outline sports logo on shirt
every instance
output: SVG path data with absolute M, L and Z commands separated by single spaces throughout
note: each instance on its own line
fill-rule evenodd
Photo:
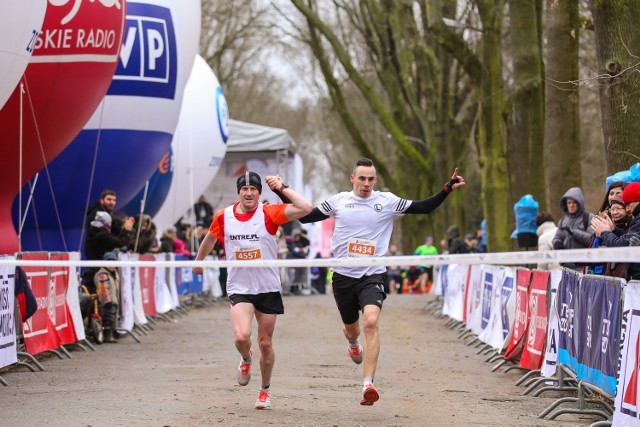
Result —
M 381 204 L 375 204 L 374 206 L 374 210 L 377 212 L 382 212 L 383 208 Z

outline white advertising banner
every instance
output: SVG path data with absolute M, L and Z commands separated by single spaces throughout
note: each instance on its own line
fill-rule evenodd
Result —
M 154 286 L 155 298 L 156 312 L 163 314 L 169 311 L 173 308 L 171 294 L 166 279 L 166 275 L 167 267 L 155 267 L 155 274 Z M 165 261 L 165 254 L 156 254 L 155 257 L 157 261 Z
M 222 290 L 219 279 L 219 268 L 204 268 L 203 287 L 203 293 L 211 292 L 211 296 L 218 298 L 222 296 Z M 211 254 L 205 258 L 205 260 L 212 261 L 217 260 L 217 256 L 215 259 Z
M 613 425 L 620 427 L 635 426 L 640 426 L 640 404 L 638 400 L 640 383 L 639 378 L 640 363 L 638 347 L 640 344 L 639 340 L 640 328 L 640 281 L 631 280 L 624 289 L 624 308 L 623 308 L 619 342 L 620 350 L 618 362 L 617 389 L 613 419 Z
M 464 305 L 464 292 L 466 277 L 466 272 L 468 271 L 468 267 L 464 265 L 450 264 L 446 272 L 447 278 L 447 288 L 444 297 L 443 314 L 459 321 L 463 321 Z
M 66 297 L 77 339 L 80 341 L 86 339 L 84 326 L 81 309 L 80 310 L 79 295 L 78 268 L 76 267 L 70 267 L 68 282 L 67 295 Z M 82 258 L 79 252 L 69 252 L 69 260 L 74 261 L 78 261 Z
M 148 322 L 145 315 L 143 301 L 142 289 L 140 279 L 140 267 L 134 267 L 134 273 L 132 282 L 133 306 L 134 324 L 139 325 L 144 325 Z M 130 254 L 129 259 L 133 261 L 139 261 L 139 254 Z
M 119 329 L 129 331 L 129 332 L 133 329 L 134 321 L 133 284 L 135 280 L 135 267 L 127 266 L 121 268 L 121 285 L 120 304 L 121 316 L 119 325 Z M 118 260 L 125 261 L 129 260 L 129 255 L 121 253 Z
M 15 318 L 15 266 L 8 265 L 4 266 L 0 266 L 0 368 L 17 362 L 17 356 Z M 6 256 L 1 259 L 8 259 Z
M 544 377 L 550 377 L 555 376 L 558 353 L 559 325 L 559 318 L 557 308 L 557 297 L 558 289 L 562 276 L 562 269 L 555 269 L 550 271 L 549 306 L 549 312 L 547 330 L 547 334 L 544 360 L 541 369 L 541 375 Z
M 482 301 L 483 285 L 482 287 L 483 269 L 486 266 L 480 265 L 471 265 L 469 270 L 467 283 L 469 288 L 468 290 L 467 305 L 467 325 L 475 335 L 479 335 L 482 330 L 481 324 L 482 314 Z

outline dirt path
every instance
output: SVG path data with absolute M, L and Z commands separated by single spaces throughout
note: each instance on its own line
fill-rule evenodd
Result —
M 236 385 L 235 376 L 238 356 L 233 345 L 226 303 L 195 310 L 171 323 L 162 323 L 138 344 L 128 337 L 117 344 L 100 346 L 94 354 L 74 350 L 72 359 L 49 358 L 44 362 L 47 372 L 31 373 L 21 368 L 2 374 L 11 386 L 0 388 L 0 423 L 7 426 L 25 425 L 108 426 L 118 425 L 171 426 L 211 425 L 238 426 L 567 426 L 590 425 L 594 418 L 563 415 L 558 421 L 540 420 L 536 415 L 554 400 L 551 395 L 538 398 L 519 395 L 523 389 L 513 385 L 521 373 L 490 373 L 491 365 L 458 338 L 456 333 L 422 310 L 427 297 L 391 295 L 385 303 L 381 323 L 382 349 L 376 381 L 382 399 L 370 408 L 359 406 L 362 367 L 354 365 L 346 355 L 346 346 L 332 296 L 285 296 L 285 315 L 279 318 L 274 341 L 277 357 L 272 384 L 272 411 L 258 411 L 253 408 L 260 382 L 258 368 L 247 388 Z

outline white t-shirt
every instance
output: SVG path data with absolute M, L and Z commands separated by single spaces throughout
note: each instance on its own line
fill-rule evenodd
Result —
M 373 191 L 369 197 L 364 198 L 356 195 L 351 191 L 337 194 L 331 197 L 317 207 L 323 214 L 336 217 L 332 242 L 333 256 L 337 258 L 360 257 L 383 257 L 387 251 L 393 227 L 393 221 L 395 217 L 403 216 L 407 208 L 411 205 L 411 201 L 399 197 L 389 192 Z M 384 266 L 371 265 L 373 266 L 338 266 L 333 268 L 334 272 L 350 277 L 359 278 L 365 275 L 380 274 L 387 270 Z
M 245 222 L 238 221 L 233 212 L 234 206 L 227 207 L 224 212 L 224 231 L 226 260 L 233 260 L 277 259 L 277 248 L 276 237 L 270 234 L 265 225 L 265 217 L 262 203 L 260 203 L 251 219 Z M 277 267 L 247 268 L 232 267 L 228 268 L 227 289 L 227 294 L 257 294 L 271 292 L 279 292 L 281 288 L 279 272 Z

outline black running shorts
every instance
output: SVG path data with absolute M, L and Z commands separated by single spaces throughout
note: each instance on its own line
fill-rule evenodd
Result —
M 386 274 L 376 274 L 359 278 L 353 278 L 336 273 L 332 275 L 332 285 L 334 298 L 341 316 L 343 323 L 348 325 L 356 322 L 359 318 L 359 311 L 362 311 L 366 305 L 376 305 L 381 309 L 386 295 L 384 291 L 384 284 L 386 280 Z
M 259 311 L 265 314 L 284 314 L 284 307 L 282 297 L 280 292 L 267 292 L 269 293 L 253 294 L 233 294 L 228 296 L 231 305 L 234 306 L 239 303 L 248 303 L 253 305 L 257 311 Z

